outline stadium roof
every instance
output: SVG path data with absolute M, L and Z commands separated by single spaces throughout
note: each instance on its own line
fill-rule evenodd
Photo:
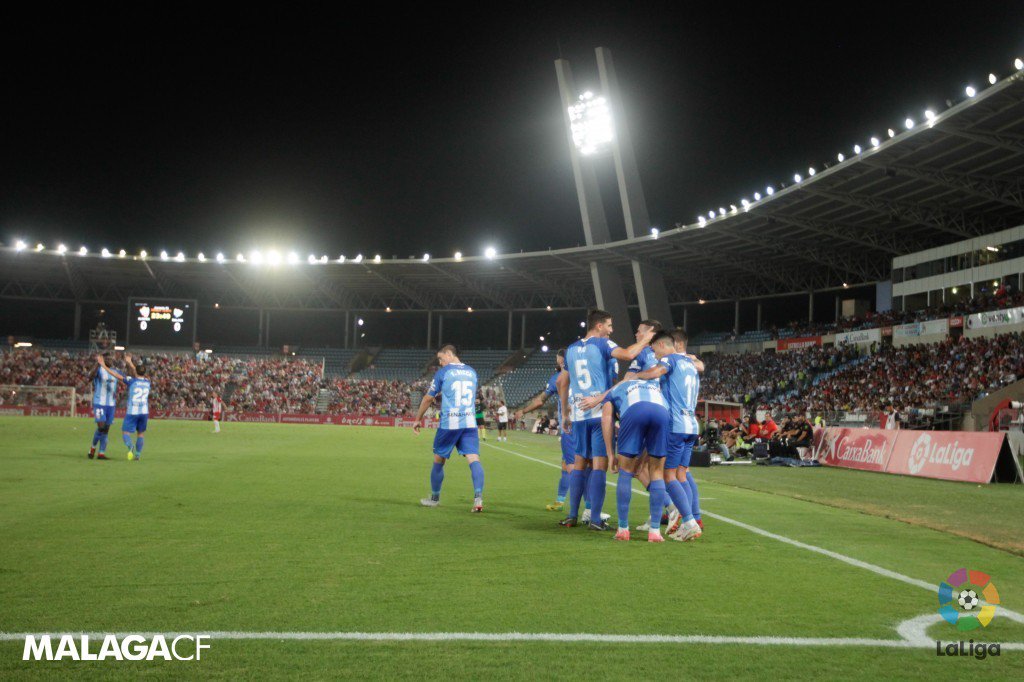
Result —
M 763 196 L 686 225 L 647 236 L 600 245 L 485 257 L 344 261 L 270 265 L 246 262 L 111 255 L 66 253 L 24 245 L 0 246 L 0 298 L 125 304 L 130 297 L 181 297 L 229 308 L 369 310 L 487 310 L 585 308 L 594 302 L 590 263 L 607 263 L 622 270 L 628 301 L 636 303 L 630 262 L 644 262 L 662 272 L 672 303 L 750 298 L 851 286 L 888 279 L 892 257 L 1024 224 L 1024 72 L 1019 72 L 896 135 L 865 143 L 862 150 Z

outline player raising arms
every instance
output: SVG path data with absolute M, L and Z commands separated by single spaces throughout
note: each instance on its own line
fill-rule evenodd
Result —
M 562 422 L 573 436 L 574 450 L 574 466 L 570 476 L 570 509 L 560 525 L 570 527 L 577 525 L 579 504 L 583 494 L 584 471 L 589 460 L 593 466 L 587 490 L 592 512 L 590 528 L 594 530 L 608 530 L 609 526 L 601 517 L 605 493 L 608 458 L 601 425 L 602 407 L 586 410 L 581 409 L 578 402 L 588 397 L 599 395 L 610 389 L 617 376 L 617 361 L 632 362 L 654 336 L 649 330 L 632 345 L 627 348 L 618 347 L 609 337 L 613 332 L 613 320 L 609 312 L 594 309 L 587 314 L 587 335 L 567 348 L 565 360 L 566 372 L 559 376 L 558 385 L 563 411 Z M 571 391 L 572 405 L 568 400 Z
M 105 452 L 108 442 L 108 436 L 110 428 L 114 420 L 117 397 L 118 378 L 105 367 L 104 360 L 98 362 L 90 374 L 93 391 L 92 407 L 96 426 L 88 456 L 89 459 L 106 460 Z
M 665 469 L 666 490 L 678 510 L 680 523 L 670 525 L 669 534 L 673 539 L 686 541 L 700 537 L 702 528 L 696 523 L 694 511 L 699 515 L 699 506 L 695 481 L 688 470 L 693 447 L 698 437 L 698 427 L 695 415 L 700 382 L 697 365 L 692 357 L 685 354 L 686 336 L 684 330 L 678 329 L 670 333 L 663 332 L 653 339 L 652 347 L 659 362 L 657 367 L 638 373 L 640 379 L 661 379 L 662 391 L 668 398 L 671 420 Z M 650 524 L 654 528 L 654 518 Z
M 562 415 L 562 402 L 559 396 L 557 381 L 560 374 L 565 369 L 565 349 L 560 349 L 556 354 L 556 372 L 550 377 L 544 390 L 529 403 L 515 414 L 515 419 L 520 420 L 524 415 L 537 409 L 544 405 L 551 396 L 555 396 L 557 401 L 556 419 L 558 423 L 559 437 L 562 455 L 561 472 L 557 489 L 555 502 L 546 506 L 548 511 L 562 511 L 569 488 L 569 477 L 575 461 L 574 447 L 571 434 L 567 433 L 562 427 L 561 423 Z
M 134 364 L 130 354 L 125 353 L 126 376 L 105 366 L 103 355 L 97 356 L 99 364 L 119 380 L 124 382 L 127 388 L 126 415 L 122 424 L 122 439 L 128 449 L 127 456 L 128 461 L 139 461 L 144 445 L 144 437 L 148 423 L 148 399 L 151 388 L 150 380 L 146 376 L 146 368 L 144 363 Z M 133 433 L 137 435 L 135 443 L 131 442 Z
M 460 362 L 455 345 L 446 344 L 436 353 L 441 368 L 435 373 L 429 389 L 422 399 L 412 428 L 415 433 L 419 433 L 423 417 L 437 395 L 441 395 L 441 406 L 438 429 L 436 433 L 433 446 L 434 460 L 430 476 L 431 496 L 420 501 L 424 507 L 438 507 L 444 475 L 444 467 L 454 447 L 469 463 L 474 490 L 473 512 L 478 513 L 483 511 L 482 494 L 484 483 L 484 472 L 479 457 L 479 437 L 475 419 L 474 400 L 477 394 L 478 379 L 474 369 Z

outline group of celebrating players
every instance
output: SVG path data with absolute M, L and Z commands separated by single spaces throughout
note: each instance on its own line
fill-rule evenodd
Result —
M 96 427 L 88 455 L 89 459 L 105 460 L 109 432 L 114 420 L 117 401 L 118 386 L 123 384 L 127 391 L 126 412 L 122 425 L 122 438 L 127 450 L 127 460 L 132 461 L 140 460 L 144 444 L 144 436 L 147 428 L 149 411 L 148 402 L 151 387 L 144 363 L 134 363 L 131 355 L 126 353 L 124 373 L 107 365 L 108 357 L 103 354 L 96 355 L 97 365 L 90 374 L 93 387 L 92 409 Z
M 557 368 L 544 391 L 517 413 L 515 419 L 542 406 L 551 397 L 557 395 L 562 465 L 556 500 L 548 509 L 568 512 L 559 525 L 570 528 L 582 523 L 597 531 L 611 530 L 603 511 L 608 471 L 618 472 L 616 491 L 618 526 L 614 540 L 630 540 L 629 512 L 633 477 L 638 479 L 650 493 L 649 518 L 636 529 L 648 531 L 648 542 L 664 542 L 661 527 L 664 508 L 669 507 L 667 536 L 683 542 L 699 538 L 703 532 L 697 484 L 689 470 L 690 457 L 699 432 L 695 413 L 703 362 L 686 350 L 687 336 L 683 329 L 665 330 L 656 320 L 644 320 L 637 328 L 634 344 L 624 348 L 612 342 L 613 320 L 608 312 L 594 309 L 587 314 L 586 336 L 556 354 Z M 455 448 L 470 464 L 474 491 L 473 512 L 481 513 L 484 473 L 479 457 L 479 440 L 473 408 L 477 387 L 476 371 L 459 361 L 455 346 L 445 345 L 436 353 L 440 366 L 419 406 L 412 429 L 418 433 L 427 410 L 440 398 L 439 426 L 433 444 L 434 461 L 430 477 L 431 495 L 420 503 L 431 508 L 439 504 L 445 464 Z M 619 361 L 632 363 L 623 379 L 617 382 Z M 580 520 L 579 507 L 582 500 L 587 508 Z

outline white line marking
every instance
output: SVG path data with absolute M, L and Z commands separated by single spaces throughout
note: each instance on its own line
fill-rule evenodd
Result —
M 803 549 L 814 552 L 856 567 L 933 592 L 937 592 L 939 586 L 909 576 L 820 547 L 812 545 L 753 526 L 743 522 L 706 511 L 702 509 L 702 515 L 706 515 L 718 520 L 744 529 L 756 534 Z M 513 455 L 558 468 L 558 465 L 531 457 L 515 451 L 487 444 L 491 447 Z M 1024 622 L 1024 615 L 1000 606 L 996 615 L 1005 615 L 1019 622 Z M 609 482 L 607 487 L 614 488 L 614 484 Z M 636 491 L 643 495 L 648 495 L 643 491 Z
M 934 648 L 934 641 L 922 642 L 888 639 L 750 636 L 674 635 L 626 635 L 583 633 L 540 633 L 406 632 L 280 632 L 195 631 L 184 633 L 172 632 L 104 633 L 0 633 L 0 641 L 23 641 L 28 634 L 37 637 L 48 634 L 52 637 L 68 634 L 76 638 L 84 635 L 97 642 L 110 633 L 122 638 L 129 634 L 136 634 L 148 638 L 161 635 L 168 639 L 181 634 L 210 636 L 214 640 L 282 640 L 347 641 L 472 641 L 499 642 L 524 641 L 605 643 L 620 644 L 685 644 L 834 647 L 878 647 L 903 649 Z M 1002 648 L 1024 648 L 1024 644 L 1001 644 Z

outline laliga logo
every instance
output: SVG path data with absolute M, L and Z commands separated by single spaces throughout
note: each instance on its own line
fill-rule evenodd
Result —
M 917 474 L 923 467 L 927 461 L 931 443 L 931 436 L 924 432 L 913 444 L 908 460 L 908 468 L 911 474 Z
M 148 306 L 144 306 L 139 309 L 139 313 L 142 317 L 147 318 L 149 318 L 151 310 Z
M 181 318 L 181 317 L 183 313 L 182 309 L 176 308 L 173 309 L 173 314 L 175 318 Z
M 956 627 L 960 632 L 988 626 L 995 615 L 996 605 L 1000 603 L 1000 598 L 995 586 L 990 580 L 990 576 L 980 571 L 960 568 L 948 576 L 947 581 L 940 583 L 938 590 L 938 613 L 948 622 Z M 979 597 L 979 593 L 984 600 L 984 605 Z

